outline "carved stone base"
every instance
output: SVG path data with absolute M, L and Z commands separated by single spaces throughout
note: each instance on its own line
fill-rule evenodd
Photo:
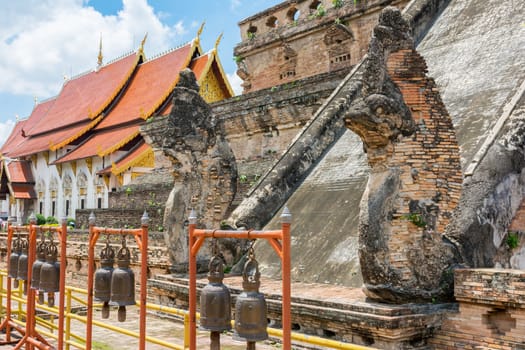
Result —
M 335 340 L 384 349 L 427 349 L 429 340 L 440 327 L 447 315 L 457 312 L 457 303 L 392 305 L 367 301 L 360 288 L 350 288 L 326 284 L 294 283 L 292 287 L 292 331 L 324 337 Z M 188 307 L 188 295 L 187 280 L 170 276 L 159 276 L 149 281 L 150 293 L 158 298 L 155 302 L 180 307 Z M 280 299 L 281 281 L 262 279 L 260 291 L 265 295 L 271 327 L 281 327 L 281 304 Z M 241 277 L 225 277 L 224 282 L 230 289 L 233 306 L 237 296 L 241 291 Z M 207 282 L 205 278 L 198 281 L 199 291 Z

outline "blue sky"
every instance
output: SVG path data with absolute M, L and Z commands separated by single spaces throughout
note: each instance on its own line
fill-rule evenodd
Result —
M 233 60 L 233 48 L 240 40 L 239 21 L 283 1 L 279 0 L 61 0 L 0 0 L 0 107 L 0 146 L 10 133 L 17 116 L 22 119 L 30 115 L 36 98 L 40 101 L 58 94 L 65 78 L 93 69 L 96 65 L 100 37 L 102 37 L 104 61 L 108 61 L 137 48 L 145 33 L 149 33 L 145 47 L 146 56 L 152 56 L 184 43 L 194 38 L 201 23 L 206 22 L 201 38 L 201 45 L 204 51 L 212 49 L 219 34 L 224 33 L 219 48 L 219 57 L 233 86 L 237 86 L 239 82 L 235 75 L 236 66 Z

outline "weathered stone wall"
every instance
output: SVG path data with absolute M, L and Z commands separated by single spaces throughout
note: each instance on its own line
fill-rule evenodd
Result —
M 76 229 L 67 231 L 67 241 L 66 254 L 67 258 L 66 271 L 66 285 L 81 288 L 85 288 L 87 284 L 88 274 L 88 244 L 89 232 L 86 230 L 80 230 Z M 160 233 L 148 232 L 148 277 L 169 273 L 171 265 L 163 234 Z M 131 252 L 131 261 L 130 268 L 134 271 L 137 291 L 139 293 L 140 283 L 140 279 L 141 261 L 140 252 L 133 238 L 128 236 L 127 239 L 127 245 Z M 7 233 L 1 232 L 0 239 L 0 268 L 7 269 L 8 260 L 6 257 L 7 252 L 6 247 Z M 99 267 L 100 252 L 106 242 L 106 236 L 100 235 L 95 248 L 95 269 Z M 112 235 L 110 238 L 110 245 L 117 251 L 121 245 L 121 236 Z M 157 300 L 150 292 L 147 297 L 151 300 Z M 54 242 L 58 242 L 57 237 Z
M 193 72 L 187 68 L 180 73 L 180 79 L 173 93 L 173 105 L 169 116 L 154 118 L 151 122 L 143 124 L 140 131 L 146 141 L 156 153 L 163 153 L 172 163 L 174 182 L 166 203 L 164 219 L 165 237 L 172 263 L 187 265 L 188 258 L 187 227 L 186 223 L 191 209 L 197 216 L 200 227 L 219 227 L 221 222 L 230 210 L 236 190 L 237 178 L 237 169 L 234 154 L 226 141 L 222 124 L 218 123 L 210 107 L 198 93 L 199 89 Z M 208 247 L 203 247 L 198 254 L 204 257 L 208 255 Z
M 444 321 L 440 329 L 430 341 L 433 349 L 525 349 L 525 301 L 523 287 L 525 283 L 525 272 L 521 270 L 483 269 L 461 269 L 455 271 L 455 296 L 459 303 L 459 313 L 451 316 Z
M 352 2 L 347 0 L 337 9 L 332 1 L 323 0 L 321 1 L 287 1 L 246 19 L 239 23 L 242 42 L 235 47 L 234 54 L 237 58 L 239 68 L 237 73 L 243 80 L 244 92 L 255 91 L 295 80 L 352 66 L 358 63 L 366 51 L 371 33 L 380 11 L 386 5 L 404 6 L 408 1 L 376 0 Z
M 348 73 L 349 69 L 342 69 L 334 72 L 303 79 L 255 92 L 246 94 L 212 104 L 213 114 L 224 123 L 225 134 L 238 163 L 249 162 L 273 154 L 280 155 L 303 126 L 310 120 L 313 115 Z
M 95 216 L 97 226 L 108 227 L 137 228 L 141 226 L 141 218 L 145 210 L 150 218 L 150 226 L 152 231 L 163 231 L 164 204 L 162 207 L 153 207 L 141 209 L 112 208 L 102 209 L 92 209 L 76 210 L 76 227 L 83 229 L 87 229 L 89 225 L 89 216 L 93 213 Z
M 362 83 L 353 100 L 349 100 L 345 120 L 347 127 L 360 136 L 363 142 L 371 169 L 369 180 L 361 202 L 359 231 L 360 237 L 359 253 L 365 289 L 368 296 L 377 300 L 399 303 L 452 298 L 452 274 L 445 271 L 457 263 L 456 252 L 453 246 L 443 241 L 442 235 L 459 198 L 462 181 L 459 152 L 451 119 L 442 102 L 433 80 L 426 76 L 426 65 L 423 58 L 412 48 L 414 44 L 408 24 L 397 9 L 389 7 L 383 10 L 371 41 L 369 51 L 364 61 Z
M 136 179 L 130 184 L 115 191 L 109 193 L 109 205 L 107 209 L 80 209 L 76 210 L 76 228 L 87 228 L 89 224 L 89 215 L 94 212 L 97 226 L 118 227 L 140 227 L 142 216 L 145 210 L 150 218 L 150 231 L 164 231 L 163 219 L 166 201 L 173 186 L 173 178 L 169 169 L 155 169 L 154 173 L 144 175 Z

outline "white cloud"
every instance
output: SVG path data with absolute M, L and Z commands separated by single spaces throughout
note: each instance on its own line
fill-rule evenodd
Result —
M 172 27 L 163 24 L 146 0 L 123 0 L 123 8 L 116 15 L 104 16 L 81 0 L 19 0 L 7 2 L 0 12 L 0 53 L 3 57 L 0 61 L 0 93 L 21 94 L 45 98 L 58 94 L 64 75 L 79 74 L 96 66 L 100 34 L 102 35 L 104 61 L 109 61 L 137 48 L 147 31 L 148 35 L 145 51 L 148 57 L 172 47 L 181 42 L 180 36 L 187 33 L 182 21 Z
M 12 120 L 8 120 L 5 122 L 0 122 L 0 145 L 3 145 L 11 133 L 12 130 L 15 124 L 16 123 Z
M 188 31 L 187 30 L 184 26 L 182 21 L 178 21 L 172 28 L 174 32 L 177 36 L 181 36 L 185 35 Z
M 230 7 L 233 11 L 234 10 L 240 6 L 242 2 L 241 0 L 230 0 Z
M 242 94 L 243 89 L 241 85 L 243 81 L 236 73 L 232 73 L 232 74 L 227 73 L 227 77 L 233 90 L 236 96 Z

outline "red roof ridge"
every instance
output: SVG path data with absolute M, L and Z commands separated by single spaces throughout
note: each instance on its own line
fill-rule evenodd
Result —
M 194 40 L 192 40 L 185 43 L 172 48 L 166 50 L 156 54 L 145 60 L 144 60 L 143 64 L 145 64 L 149 62 L 164 56 L 170 53 L 189 45 L 193 45 Z

